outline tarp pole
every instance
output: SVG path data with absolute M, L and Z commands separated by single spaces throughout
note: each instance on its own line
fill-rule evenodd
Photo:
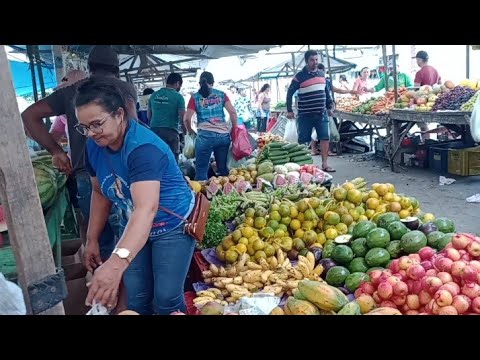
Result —
M 466 78 L 469 79 L 470 75 L 470 45 L 466 45 Z
M 35 67 L 32 49 L 32 45 L 26 45 L 27 55 L 29 59 L 32 82 L 33 94 L 35 102 L 39 101 L 38 100 L 37 86 L 36 82 L 35 71 Z
M 394 87 L 394 94 L 395 102 L 397 102 L 398 96 L 398 84 L 397 75 L 396 56 L 396 52 L 395 45 L 392 45 L 392 55 L 393 69 Z
M 385 90 L 388 91 L 388 76 L 387 78 L 388 72 L 388 65 L 387 54 L 386 45 L 382 45 L 382 50 L 384 67 L 385 74 L 384 72 L 385 80 Z
M 326 45 L 325 44 L 325 49 L 327 61 L 327 65 L 328 73 L 330 77 L 330 82 L 332 82 L 332 79 L 331 74 L 332 76 L 331 70 L 331 66 L 329 54 L 328 50 L 328 46 Z M 332 100 L 335 101 L 334 92 L 332 87 L 331 97 L 332 95 Z

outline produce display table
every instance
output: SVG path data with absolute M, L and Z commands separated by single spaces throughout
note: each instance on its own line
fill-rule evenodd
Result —
M 461 135 L 462 139 L 465 143 L 471 142 L 470 128 L 469 126 L 471 113 L 458 111 L 430 112 L 422 112 L 407 110 L 391 109 L 389 116 L 392 126 L 392 132 L 391 147 L 389 152 L 390 156 L 390 163 L 392 171 L 397 171 L 397 167 L 401 162 L 399 150 L 402 142 L 413 126 L 419 123 L 437 123 L 443 125 L 447 128 L 453 130 Z

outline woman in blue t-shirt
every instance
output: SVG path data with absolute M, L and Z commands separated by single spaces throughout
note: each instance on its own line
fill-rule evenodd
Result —
M 125 101 L 119 89 L 114 85 L 106 83 L 99 79 L 90 79 L 80 87 L 75 101 L 78 121 L 76 130 L 88 137 L 86 153 L 87 167 L 90 173 L 93 189 L 85 255 L 85 262 L 88 269 L 94 273 L 87 298 L 88 305 L 95 300 L 111 308 L 116 306 L 122 276 L 127 295 L 127 308 L 142 314 L 168 314 L 176 310 L 185 311 L 183 288 L 195 246 L 194 238 L 183 233 L 184 223 L 180 218 L 187 218 L 194 207 L 194 196 L 182 174 L 168 145 L 147 128 L 126 117 Z M 99 254 L 98 240 L 107 219 L 113 202 L 121 211 L 121 225 L 123 233 L 110 258 L 102 264 Z

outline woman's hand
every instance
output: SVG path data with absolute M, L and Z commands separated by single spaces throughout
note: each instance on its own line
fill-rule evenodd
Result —
M 89 290 L 86 301 L 86 306 L 91 306 L 94 301 L 105 306 L 110 310 L 116 306 L 118 299 L 118 294 L 120 282 L 122 278 L 123 273 L 129 264 L 125 259 L 121 259 L 114 255 L 96 270 L 91 281 L 87 286 L 89 286 Z
M 93 273 L 95 269 L 102 265 L 100 254 L 99 244 L 98 240 L 90 240 L 92 239 L 88 240 L 87 241 L 84 252 L 84 264 L 88 271 L 92 272 Z

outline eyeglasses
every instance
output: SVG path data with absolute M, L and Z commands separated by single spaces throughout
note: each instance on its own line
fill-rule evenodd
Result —
M 113 112 L 109 113 L 105 117 L 98 121 L 93 122 L 89 125 L 80 124 L 76 124 L 74 127 L 80 134 L 84 136 L 88 136 L 88 132 L 91 131 L 96 134 L 99 134 L 103 132 L 103 130 L 102 126 L 108 119 L 112 114 Z

